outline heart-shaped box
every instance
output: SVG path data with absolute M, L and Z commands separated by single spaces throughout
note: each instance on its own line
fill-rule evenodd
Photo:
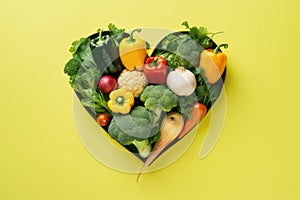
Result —
M 77 129 L 84 144 L 93 155 L 106 164 L 113 168 L 124 171 L 138 172 L 139 165 L 136 160 L 142 161 L 146 167 L 154 165 L 153 169 L 158 169 L 169 164 L 184 152 L 196 133 L 195 127 L 211 108 L 218 98 L 222 90 L 226 74 L 226 68 L 225 64 L 216 81 L 214 71 L 209 69 L 210 65 L 218 65 L 217 61 L 213 59 L 214 54 L 223 54 L 219 48 L 212 39 L 206 36 L 208 42 L 206 47 L 201 46 L 199 42 L 192 38 L 189 31 L 176 32 L 164 29 L 143 28 L 138 37 L 132 37 L 146 42 L 148 50 L 141 67 L 135 66 L 131 69 L 124 66 L 125 61 L 121 59 L 126 53 L 120 51 L 121 41 L 128 39 L 131 35 L 122 31 L 114 35 L 112 31 L 101 31 L 73 43 L 70 50 L 74 57 L 66 64 L 65 71 L 70 76 L 66 68 L 77 65 L 77 71 L 75 75 L 70 77 L 70 82 L 75 91 L 74 102 L 74 116 Z M 124 145 L 119 136 L 126 130 L 131 137 L 137 137 L 136 133 L 147 130 L 156 130 L 139 140 L 154 140 L 147 145 L 151 148 L 148 155 L 142 154 L 134 143 Z M 117 90 L 120 94 L 118 98 L 127 92 L 132 94 L 134 100 L 129 111 L 125 113 L 116 113 L 108 102 L 112 101 L 119 102 L 111 97 Z M 178 101 L 170 108 L 162 111 L 154 124 L 157 107 L 153 109 L 147 101 L 153 93 L 157 93 L 154 99 L 161 99 L 164 94 L 169 96 L 164 101 L 174 98 Z M 177 90 L 179 81 L 177 70 L 183 65 L 183 72 L 190 71 L 184 79 L 188 81 L 191 74 L 196 78 L 196 84 L 192 93 L 186 95 L 186 89 Z M 128 86 L 129 82 L 139 76 L 146 78 L 146 84 L 140 89 L 129 91 Z M 173 129 L 178 132 L 174 138 L 166 144 L 155 147 L 163 138 L 161 132 L 167 132 Z M 161 76 L 162 71 L 158 71 L 157 62 L 158 56 L 164 57 L 168 67 L 165 75 Z M 109 82 L 116 85 L 106 91 L 100 85 L 100 80 L 105 76 L 109 76 L 114 78 L 107 79 L 105 83 Z M 177 122 L 167 127 L 167 119 L 174 120 L 179 115 L 183 127 L 176 129 Z M 146 109 L 149 114 L 149 124 L 140 125 L 135 121 L 141 121 L 145 115 L 141 115 Z M 168 156 L 156 165 L 154 161 L 159 157 L 163 157 L 163 153 Z M 170 103 L 156 103 L 160 109 Z M 129 51 L 140 51 L 141 47 Z M 130 77 L 123 74 L 135 73 Z M 124 85 L 125 91 L 118 91 Z M 209 49 L 217 49 L 213 54 Z M 215 80 L 210 82 L 211 75 Z M 147 66 L 151 72 L 145 71 Z M 139 94 L 133 96 L 137 90 Z M 202 62 L 204 66 L 200 66 L 202 58 Z M 135 159 L 128 155 L 134 155 Z M 171 73 L 176 75 L 171 77 Z

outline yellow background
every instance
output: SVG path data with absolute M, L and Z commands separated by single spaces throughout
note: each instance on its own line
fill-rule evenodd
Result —
M 177 1 L 120 1 L 36 0 L 11 0 L 0 3 L 0 58 L 1 63 L 0 82 L 1 87 L 0 112 L 0 199 L 6 200 L 17 199 L 164 199 L 181 199 L 282 200 L 293 200 L 300 199 L 299 184 L 300 175 L 299 120 L 299 89 L 300 85 L 299 38 L 299 5 L 296 0 L 257 0 L 247 1 L 231 0 L 197 1 L 193 0 Z M 181 23 L 186 19 L 193 25 L 205 25 L 212 31 L 226 31 L 216 37 L 216 42 L 229 42 L 230 48 L 225 51 L 229 57 L 228 66 L 228 77 L 226 81 L 227 97 L 227 112 L 225 125 L 219 142 L 209 156 L 202 160 L 197 157 L 204 132 L 200 131 L 193 144 L 183 156 L 172 165 L 162 170 L 143 175 L 139 184 L 135 183 L 136 175 L 118 172 L 104 166 L 95 160 L 85 149 L 81 143 L 74 127 L 72 111 L 72 91 L 68 83 L 68 79 L 63 73 L 63 66 L 70 57 L 68 49 L 72 41 L 95 32 L 100 27 L 105 27 L 111 22 L 127 29 L 138 27 L 160 27 L 177 30 L 182 28 Z M 209 124 L 207 119 L 201 122 L 204 129 Z

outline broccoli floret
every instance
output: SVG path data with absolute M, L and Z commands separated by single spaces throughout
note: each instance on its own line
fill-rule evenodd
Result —
M 147 86 L 143 91 L 140 97 L 140 100 L 144 102 L 145 107 L 149 110 L 155 111 L 155 110 L 159 109 L 164 111 L 167 112 L 172 111 L 170 110 L 178 105 L 178 100 L 176 95 L 170 90 L 164 86 L 162 85 L 150 85 L 152 86 Z
M 176 53 L 183 59 L 187 62 L 190 63 L 185 66 L 185 67 L 193 69 L 192 68 L 198 67 L 199 60 L 199 56 L 201 52 L 203 49 L 197 42 L 190 38 L 184 42 L 179 44 L 178 48 Z M 192 67 L 186 67 L 190 65 L 194 66 Z
M 178 110 L 185 118 L 190 119 L 192 118 L 191 113 L 193 109 L 193 107 L 197 102 L 197 97 L 195 93 L 192 94 L 188 96 L 179 96 L 178 99 L 179 103 L 178 108 Z
M 81 66 L 81 63 L 77 60 L 72 58 L 72 59 L 69 60 L 65 65 L 64 70 L 64 74 L 65 72 L 68 76 L 69 75 L 70 82 L 71 86 L 73 86 L 75 79 L 76 76 Z
M 158 140 L 159 130 L 159 122 L 154 119 L 153 114 L 144 107 L 140 106 L 136 106 L 130 113 L 126 115 L 119 114 L 115 114 L 109 126 L 108 131 L 109 135 L 123 145 L 134 145 L 141 157 L 147 157 L 151 151 L 151 147 L 152 143 Z
M 65 65 L 64 72 L 70 76 L 76 75 L 81 65 L 80 62 L 75 59 L 70 59 Z
M 157 55 L 160 55 L 164 57 L 167 61 L 170 68 L 175 69 L 180 66 L 184 66 L 187 69 L 192 70 L 197 67 L 199 62 L 200 56 L 199 56 L 204 49 L 197 41 L 189 35 L 187 34 L 181 34 L 177 35 L 173 34 L 170 34 L 161 41 Z M 185 23 L 185 25 L 189 25 L 187 24 Z

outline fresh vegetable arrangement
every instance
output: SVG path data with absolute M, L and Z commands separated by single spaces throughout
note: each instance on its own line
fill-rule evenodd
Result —
M 203 27 L 190 26 L 186 21 L 181 24 L 187 29 L 181 32 L 173 32 L 164 37 L 155 48 L 151 55 L 147 54 L 148 42 L 137 36 L 143 29 L 135 29 L 128 33 L 112 24 L 108 25 L 107 32 L 100 29 L 92 36 L 75 41 L 69 50 L 72 55 L 71 59 L 65 64 L 64 71 L 69 77 L 69 82 L 82 104 L 98 123 L 108 134 L 111 139 L 115 140 L 140 159 L 144 163 L 141 172 L 154 161 L 161 154 L 191 131 L 206 114 L 217 99 L 222 89 L 226 71 L 227 55 L 221 51 L 221 47 L 228 48 L 227 44 L 216 45 L 211 38 L 221 32 L 213 33 L 209 32 Z

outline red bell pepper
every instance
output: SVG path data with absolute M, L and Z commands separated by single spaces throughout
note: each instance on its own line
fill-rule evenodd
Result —
M 159 84 L 163 84 L 166 82 L 167 70 L 168 72 L 167 62 L 163 57 L 159 56 L 154 56 L 156 57 L 150 57 L 147 59 L 146 60 L 143 70 L 145 75 L 150 83 Z

